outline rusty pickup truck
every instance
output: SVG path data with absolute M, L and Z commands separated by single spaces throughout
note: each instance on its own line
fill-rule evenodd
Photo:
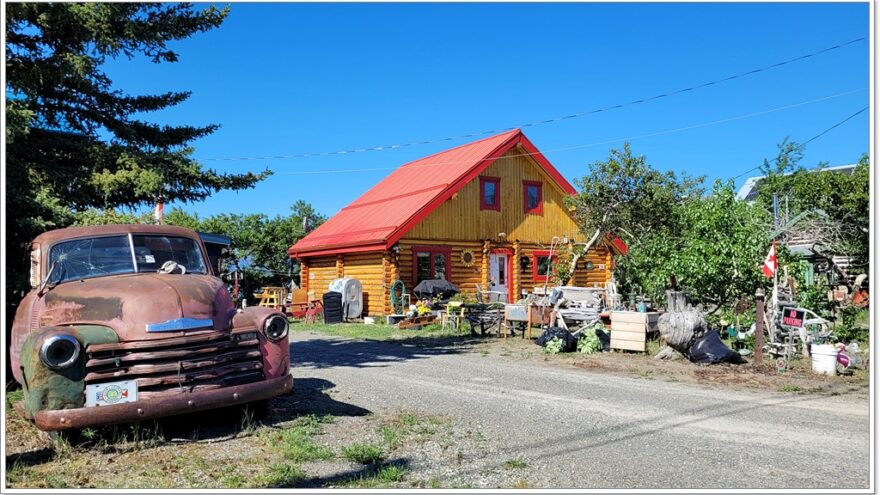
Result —
M 44 431 L 79 430 L 88 426 L 131 422 L 263 400 L 292 390 L 287 316 L 270 308 L 251 307 L 236 310 L 229 292 L 209 262 L 205 246 L 197 233 L 187 228 L 157 225 L 112 225 L 61 229 L 43 233 L 30 244 L 31 290 L 22 300 L 15 315 L 10 343 L 10 358 L 13 375 L 22 386 L 25 399 L 15 408 Z

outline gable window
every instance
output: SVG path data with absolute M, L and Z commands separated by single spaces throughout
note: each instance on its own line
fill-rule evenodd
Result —
M 551 273 L 552 265 L 557 262 L 557 255 L 555 254 L 551 257 L 549 251 L 533 251 L 533 279 L 537 282 L 543 282 L 548 281 L 550 273 Z
M 492 177 L 480 176 L 480 210 L 491 210 L 500 211 L 500 178 L 496 177 Z
M 524 213 L 539 214 L 543 213 L 542 183 L 537 181 L 523 181 L 523 209 Z
M 423 280 L 436 279 L 450 279 L 450 270 L 451 248 L 447 247 L 431 246 L 417 246 L 413 248 L 413 287 Z

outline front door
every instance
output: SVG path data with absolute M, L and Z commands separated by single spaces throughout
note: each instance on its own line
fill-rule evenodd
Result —
M 490 268 L 489 281 L 490 301 L 497 301 L 508 302 L 508 297 L 510 284 L 509 261 L 510 254 L 505 253 L 490 253 Z

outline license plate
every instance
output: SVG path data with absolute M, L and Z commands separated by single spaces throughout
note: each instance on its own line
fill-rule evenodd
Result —
M 86 390 L 86 406 L 89 407 L 110 405 L 128 402 L 133 402 L 137 400 L 137 384 L 136 380 L 126 380 L 99 384 L 87 385 Z

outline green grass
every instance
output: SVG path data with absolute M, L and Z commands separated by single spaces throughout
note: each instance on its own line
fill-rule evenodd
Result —
M 405 466 L 390 465 L 381 468 L 373 474 L 351 479 L 344 484 L 344 488 L 388 488 L 394 483 L 404 481 L 409 471 Z
M 6 470 L 6 484 L 9 486 L 19 487 L 32 486 L 32 480 L 34 476 L 33 469 L 32 467 L 24 465 L 17 461 Z
M 6 392 L 6 410 L 7 414 L 14 412 L 13 405 L 17 402 L 23 400 L 23 389 L 18 389 L 16 390 Z
M 225 488 L 243 488 L 247 486 L 247 479 L 243 476 L 233 472 L 225 474 L 220 481 L 221 485 Z
M 527 467 L 529 465 L 525 461 L 519 458 L 512 458 L 505 461 L 505 467 L 509 469 L 522 469 Z
M 786 393 L 792 393 L 799 392 L 802 390 L 800 386 L 789 384 L 785 384 L 781 387 L 780 391 Z
M 272 463 L 269 467 L 266 473 L 257 478 L 257 485 L 268 488 L 275 488 L 290 487 L 295 485 L 306 478 L 304 471 L 297 466 L 284 463 Z
M 395 326 L 376 324 L 372 325 L 360 324 L 338 324 L 332 325 L 296 323 L 290 326 L 290 332 L 317 332 L 329 335 L 356 339 L 381 341 L 410 339 L 415 338 L 440 338 L 465 337 L 466 333 L 459 334 L 456 330 L 449 328 L 443 329 L 438 325 L 429 325 L 419 330 L 399 329 Z
M 342 448 L 342 452 L 344 457 L 353 462 L 364 464 L 372 464 L 382 460 L 384 456 L 383 449 L 378 445 L 367 443 L 356 443 Z
M 420 418 L 418 414 L 409 412 L 405 412 L 407 413 L 402 413 L 398 415 L 397 420 L 401 425 L 408 426 L 415 426 L 420 422 Z
M 280 431 L 273 432 L 269 437 L 271 445 L 282 452 L 285 459 L 295 462 L 324 459 L 331 459 L 334 455 L 333 450 L 327 447 L 321 446 L 314 441 L 313 437 L 321 433 L 323 423 L 333 422 L 331 416 L 318 417 L 313 415 L 299 417 L 291 426 Z
M 401 438 L 405 433 L 401 431 L 400 427 L 397 425 L 387 424 L 385 425 L 381 425 L 377 430 L 383 442 L 388 449 L 393 449 L 399 446 L 401 442 Z

